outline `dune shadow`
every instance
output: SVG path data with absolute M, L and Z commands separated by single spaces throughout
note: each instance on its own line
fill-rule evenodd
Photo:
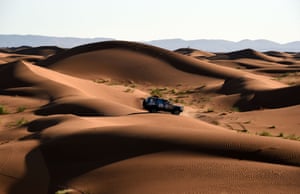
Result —
M 35 120 L 27 124 L 27 128 L 29 132 L 41 132 L 46 129 L 48 128 L 56 125 L 63 121 L 63 118 L 55 117 L 57 118 L 43 118 Z
M 271 163 L 294 165 L 300 166 L 294 161 L 289 161 L 279 155 L 269 154 L 260 149 L 253 150 L 241 149 L 229 148 L 224 145 L 209 143 L 193 142 L 169 138 L 160 138 L 156 136 L 145 136 L 122 133 L 123 128 L 116 131 L 116 128 L 110 129 L 108 126 L 105 131 L 97 132 L 83 132 L 62 137 L 49 139 L 40 138 L 40 145 L 35 149 L 26 155 L 26 174 L 11 190 L 10 194 L 18 194 L 23 185 L 32 186 L 32 179 L 37 178 L 37 171 L 36 162 L 41 162 L 42 157 L 44 167 L 43 172 L 45 176 L 49 176 L 49 181 L 45 180 L 41 184 L 48 184 L 48 193 L 54 193 L 62 187 L 62 185 L 67 185 L 68 180 L 99 168 L 136 157 L 153 153 L 168 151 L 181 151 L 198 153 L 202 153 L 245 160 L 259 161 Z M 50 126 L 56 122 L 54 121 L 48 123 L 45 127 Z M 40 152 L 41 157 L 36 158 L 36 152 Z M 136 129 L 143 130 L 141 126 Z M 34 126 L 31 130 L 35 130 Z
M 35 111 L 35 114 L 44 116 L 60 114 L 71 114 L 79 116 L 105 116 L 104 113 L 101 112 L 95 108 L 89 107 L 87 106 L 74 103 L 68 103 L 60 104 L 50 103 L 41 107 Z
M 29 125 L 29 131 L 35 131 L 35 133 L 22 140 L 38 139 L 41 141 L 40 146 L 30 151 L 26 156 L 25 162 L 26 168 L 26 173 L 9 191 L 10 194 L 30 193 L 47 193 L 51 194 L 61 189 L 63 185 L 65 185 L 68 180 L 86 173 L 92 170 L 120 161 L 143 155 L 162 151 L 175 148 L 170 143 L 152 139 L 128 137 L 118 134 L 82 134 L 72 135 L 62 138 L 54 139 L 44 139 L 40 136 L 37 138 L 41 131 L 51 126 L 57 122 L 56 119 L 42 124 L 45 127 L 37 129 L 36 126 L 39 122 L 35 122 Z
M 49 179 L 50 179 L 48 171 L 42 156 L 39 148 L 36 148 L 32 150 L 26 155 L 25 163 L 26 167 L 26 172 L 22 178 L 20 178 L 18 182 L 11 187 L 8 193 L 10 194 L 14 194 L 33 193 L 45 194 L 49 193 L 48 191 L 49 183 Z
M 66 182 L 72 178 L 77 177 L 90 171 L 108 165 L 124 160 L 143 155 L 168 150 L 174 149 L 174 146 L 168 142 L 152 139 L 131 137 L 119 134 L 113 134 L 108 133 L 104 134 L 83 134 L 73 135 L 52 141 L 42 143 L 40 147 L 50 174 L 51 179 L 48 193 L 55 193 L 61 186 L 66 184 Z
M 268 108 L 281 108 L 290 106 L 299 105 L 300 103 L 300 87 L 299 85 L 297 86 L 293 86 L 289 87 L 263 91 L 257 91 L 257 92 L 241 94 L 241 99 L 233 105 L 235 106 L 233 107 L 238 107 L 242 111 L 248 111 L 261 109 Z
M 20 138 L 18 140 L 22 141 L 27 140 L 31 140 L 35 139 L 36 140 L 40 140 L 41 138 L 41 133 L 46 129 L 50 127 L 54 126 L 58 124 L 64 120 L 63 118 L 55 117 L 53 118 L 43 118 L 34 120 L 26 124 L 27 130 L 29 132 L 31 132 L 31 134 Z

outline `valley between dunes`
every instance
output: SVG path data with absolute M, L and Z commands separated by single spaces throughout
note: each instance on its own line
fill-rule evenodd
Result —
M 213 53 L 187 48 L 171 51 L 139 43 L 120 41 L 109 41 L 84 45 L 70 49 L 54 47 L 37 47 L 3 48 L 0 52 L 0 193 L 7 194 L 35 193 L 39 194 L 64 193 L 106 194 L 177 193 L 300 193 L 300 54 L 271 51 L 264 53 L 249 49 L 227 53 Z M 184 112 L 178 116 L 163 112 L 149 113 L 142 108 L 142 99 L 152 95 L 157 95 L 184 106 Z

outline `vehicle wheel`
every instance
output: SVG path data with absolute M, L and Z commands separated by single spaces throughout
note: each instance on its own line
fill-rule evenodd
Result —
M 149 109 L 149 112 L 152 113 L 156 113 L 157 111 L 157 109 L 156 108 L 153 108 Z
M 172 114 L 177 115 L 181 114 L 180 113 L 180 111 L 178 110 L 174 110 L 172 113 Z

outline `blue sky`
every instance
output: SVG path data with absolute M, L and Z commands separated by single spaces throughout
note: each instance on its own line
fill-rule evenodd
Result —
M 267 39 L 283 43 L 300 40 L 300 0 L 294 0 L 193 0 L 78 0 L 0 0 L 0 34 L 24 34 L 45 35 L 67 37 L 106 37 L 125 40 L 131 40 L 138 41 L 171 38 L 180 38 L 188 40 L 199 39 L 223 39 L 237 41 L 244 39 Z

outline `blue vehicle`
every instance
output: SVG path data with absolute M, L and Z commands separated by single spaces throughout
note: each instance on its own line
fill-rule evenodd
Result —
M 182 112 L 184 108 L 181 106 L 171 104 L 169 101 L 158 97 L 159 96 L 152 96 L 143 100 L 143 108 L 147 110 L 152 113 L 155 113 L 159 111 L 163 111 L 170 112 L 173 114 L 178 115 Z

